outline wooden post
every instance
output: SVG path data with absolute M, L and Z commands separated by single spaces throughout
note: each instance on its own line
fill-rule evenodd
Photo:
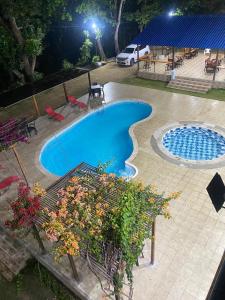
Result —
M 91 82 L 90 71 L 88 71 L 88 79 L 89 85 L 89 89 L 91 89 Z
M 139 55 L 139 44 L 137 47 L 137 72 L 139 72 L 140 68 Z
M 150 264 L 152 265 L 154 264 L 155 254 L 155 234 L 156 224 L 156 220 L 155 218 L 152 224 L 152 232 L 151 236 L 152 234 L 151 245 L 151 260 Z
M 70 254 L 68 254 L 68 258 L 71 266 L 74 279 L 78 282 L 80 282 L 80 280 L 75 264 L 73 258 Z
M 38 105 L 36 99 L 35 95 L 32 95 L 33 102 L 35 109 L 36 112 L 38 117 L 40 116 L 40 113 Z
M 218 61 L 218 57 L 219 51 L 217 48 L 216 57 L 216 63 L 214 72 L 213 77 L 213 81 L 215 81 L 217 68 Z
M 17 161 L 21 171 L 23 175 L 25 181 L 27 185 L 28 186 L 29 186 L 28 181 L 26 177 L 23 165 L 20 159 L 17 151 L 15 147 L 15 144 L 11 146 L 11 150 L 12 149 Z
M 174 63 L 175 51 L 173 46 L 172 51 L 172 70 L 174 70 Z
M 67 103 L 68 101 L 68 95 L 65 82 L 63 82 L 62 86 L 63 84 L 63 87 L 66 100 Z
M 37 241 L 41 250 L 42 254 L 45 254 L 46 252 L 46 250 L 43 243 L 41 238 L 39 234 L 39 232 L 35 224 L 32 225 L 33 235 L 34 237 Z

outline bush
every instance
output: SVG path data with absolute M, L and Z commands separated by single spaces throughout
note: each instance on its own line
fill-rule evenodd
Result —
M 43 73 L 42 73 L 35 71 L 33 77 L 34 81 L 36 81 L 40 80 L 44 77 Z
M 96 63 L 100 61 L 100 57 L 96 55 L 94 57 L 93 55 L 92 62 L 92 63 Z
M 69 70 L 73 68 L 75 66 L 73 64 L 68 61 L 69 60 L 64 59 L 63 62 L 63 69 L 65 70 Z

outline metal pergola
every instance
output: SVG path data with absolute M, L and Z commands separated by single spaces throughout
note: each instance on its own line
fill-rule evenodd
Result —
M 122 254 L 120 249 L 112 249 L 113 245 L 108 241 L 104 241 L 99 244 L 99 249 L 101 249 L 101 255 L 100 259 L 88 251 L 88 246 L 83 248 L 80 252 L 81 257 L 87 260 L 89 267 L 95 275 L 100 275 L 112 283 L 113 281 L 113 275 L 117 272 L 122 258 Z M 95 179 L 100 176 L 99 169 L 90 165 L 85 163 L 82 163 L 75 168 L 59 179 L 46 189 L 46 194 L 42 200 L 42 208 L 47 208 L 51 211 L 55 211 L 57 207 L 58 195 L 58 191 L 63 188 L 68 184 L 71 177 L 76 176 L 78 177 L 87 176 L 91 178 L 91 186 L 84 186 L 91 189 L 95 188 L 95 189 L 99 188 L 99 181 Z M 73 270 L 73 274 L 75 279 L 79 282 L 79 277 L 72 257 L 68 255 L 71 266 Z M 48 217 L 42 214 L 35 222 L 38 227 L 41 228 L 44 222 L 48 221 Z M 151 243 L 151 264 L 155 263 L 154 262 L 154 257 L 155 239 L 152 239 Z M 113 192 L 104 199 L 112 206 L 113 204 L 113 198 L 117 195 Z M 148 224 L 148 230 L 152 230 L 152 236 L 155 236 L 155 220 L 150 228 Z M 117 188 L 115 185 L 115 190 Z

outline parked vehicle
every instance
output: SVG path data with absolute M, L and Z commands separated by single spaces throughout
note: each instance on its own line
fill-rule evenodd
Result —
M 137 60 L 137 49 L 138 45 L 136 44 L 132 44 L 128 46 L 121 52 L 121 53 L 117 55 L 116 60 L 117 64 L 121 65 L 132 66 Z M 146 46 L 141 46 L 140 44 L 139 49 L 139 57 L 143 56 L 150 53 L 150 49 L 148 45 Z

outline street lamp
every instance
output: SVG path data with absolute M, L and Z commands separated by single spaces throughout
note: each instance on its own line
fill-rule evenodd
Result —
M 171 17 L 175 15 L 173 14 L 175 14 L 173 10 L 172 10 L 167 14 Z
M 97 30 L 97 26 L 96 23 L 93 22 L 92 25 L 93 30 L 96 31 Z

